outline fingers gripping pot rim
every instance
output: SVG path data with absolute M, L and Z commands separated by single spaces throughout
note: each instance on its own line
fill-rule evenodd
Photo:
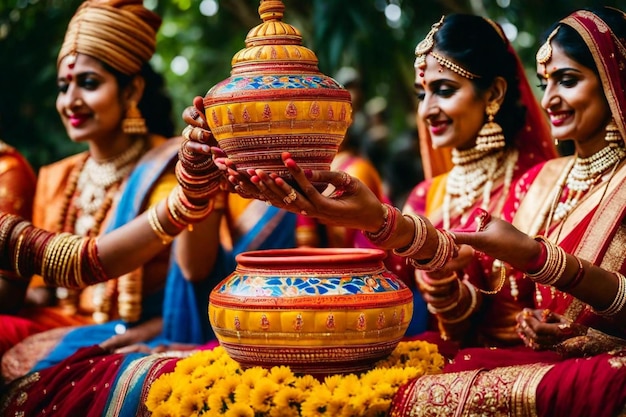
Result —
M 249 31 L 245 41 L 245 48 L 236 53 L 232 60 L 231 76 L 212 87 L 204 97 L 205 113 L 211 130 L 220 147 L 242 172 L 248 169 L 261 169 L 278 173 L 282 177 L 290 181 L 290 177 L 281 159 L 281 153 L 287 150 L 303 169 L 328 170 L 352 120 L 352 106 L 349 92 L 334 79 L 321 73 L 315 53 L 302 45 L 302 36 L 296 28 L 281 21 L 285 7 L 282 1 L 262 0 L 259 7 L 259 13 L 263 22 Z

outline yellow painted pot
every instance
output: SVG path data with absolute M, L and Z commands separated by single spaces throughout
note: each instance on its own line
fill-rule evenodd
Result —
M 289 151 L 302 168 L 328 170 L 351 121 L 352 108 L 350 93 L 334 80 L 319 71 L 317 58 L 313 51 L 303 46 L 300 31 L 282 21 L 284 6 L 283 1 L 265 0 L 260 2 L 259 13 L 263 23 L 249 31 L 245 41 L 246 47 L 233 56 L 231 76 L 211 88 L 204 98 L 206 117 L 219 146 L 242 172 L 250 168 L 260 168 L 277 173 L 288 179 L 287 172 L 281 160 L 281 152 Z
M 230 356 L 244 367 L 288 365 L 296 372 L 318 375 L 363 371 L 371 368 L 375 362 L 389 355 L 403 336 L 411 319 L 413 309 L 412 292 L 398 278 L 386 269 L 383 263 L 385 252 L 377 249 L 326 249 L 298 248 L 246 252 L 237 256 L 237 266 L 234 272 L 217 286 L 210 294 L 209 319 L 215 334 Z

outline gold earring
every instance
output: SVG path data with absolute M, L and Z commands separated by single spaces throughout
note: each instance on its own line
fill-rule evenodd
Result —
M 145 120 L 142 116 L 140 111 L 134 101 L 131 101 L 127 110 L 125 119 L 122 122 L 122 128 L 124 133 L 138 135 L 145 135 L 147 131 Z
M 493 120 L 499 110 L 500 106 L 495 100 L 487 105 L 486 109 L 487 119 L 488 119 L 479 132 L 476 141 L 476 149 L 480 151 L 487 151 L 504 148 L 505 144 L 505 140 L 502 127 Z
M 610 143 L 620 143 L 624 140 L 623 139 L 617 125 L 614 120 L 613 117 L 606 127 L 606 132 L 605 141 L 609 142 Z

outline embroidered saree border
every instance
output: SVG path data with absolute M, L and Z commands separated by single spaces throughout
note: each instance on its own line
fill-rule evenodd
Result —
M 132 361 L 119 377 L 114 389 L 111 393 L 106 409 L 103 415 L 107 417 L 117 417 L 121 415 L 121 411 L 124 406 L 124 399 L 128 396 L 129 392 L 142 386 L 145 375 L 154 368 L 163 366 L 163 362 L 170 360 L 172 356 L 150 355 Z M 138 404 L 139 408 L 142 405 Z
M 545 217 L 549 212 L 556 191 L 553 179 L 558 176 L 558 180 L 555 184 L 561 184 L 574 161 L 572 157 L 565 157 L 552 160 L 545 163 L 524 196 L 520 203 L 519 207 L 514 216 L 512 223 L 518 229 L 530 235 L 535 235 L 544 227 Z
M 597 210 L 592 221 L 593 227 L 588 227 L 575 252 L 579 256 L 584 259 L 597 264 L 600 260 L 601 255 L 607 239 L 623 220 L 623 215 L 626 208 L 626 193 L 622 188 L 626 179 L 626 164 L 622 163 L 622 165 L 612 178 L 609 184 L 606 192 L 608 197 L 605 201 L 600 202 L 601 206 Z M 578 211 L 578 206 L 574 211 Z
M 390 416 L 433 417 L 497 415 L 511 415 L 523 417 L 537 417 L 537 389 L 544 377 L 554 366 L 542 363 L 504 367 L 487 370 L 480 369 L 454 373 L 423 376 L 413 381 L 406 389 L 402 398 L 391 411 Z

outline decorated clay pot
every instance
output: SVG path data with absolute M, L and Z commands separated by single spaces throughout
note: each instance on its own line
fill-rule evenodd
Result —
M 377 361 L 389 355 L 403 336 L 411 319 L 413 309 L 412 292 L 398 278 L 386 269 L 383 263 L 386 253 L 377 249 L 329 249 L 299 248 L 245 252 L 237 256 L 237 266 L 234 272 L 219 284 L 210 294 L 209 313 L 210 323 L 220 343 L 232 358 L 244 367 L 288 365 L 296 372 L 322 375 L 363 371 L 372 368 Z
M 231 76 L 211 88 L 204 98 L 205 112 L 210 127 L 220 147 L 242 172 L 250 168 L 260 168 L 277 173 L 289 180 L 287 172 L 281 160 L 281 152 L 289 151 L 302 168 L 328 170 L 351 121 L 351 98 L 349 92 L 334 80 L 319 71 L 317 58 L 313 51 L 303 46 L 300 32 L 292 26 L 282 22 L 284 3 L 276 0 L 262 0 L 258 9 L 263 23 L 249 31 L 245 41 L 246 47 L 233 56 Z

